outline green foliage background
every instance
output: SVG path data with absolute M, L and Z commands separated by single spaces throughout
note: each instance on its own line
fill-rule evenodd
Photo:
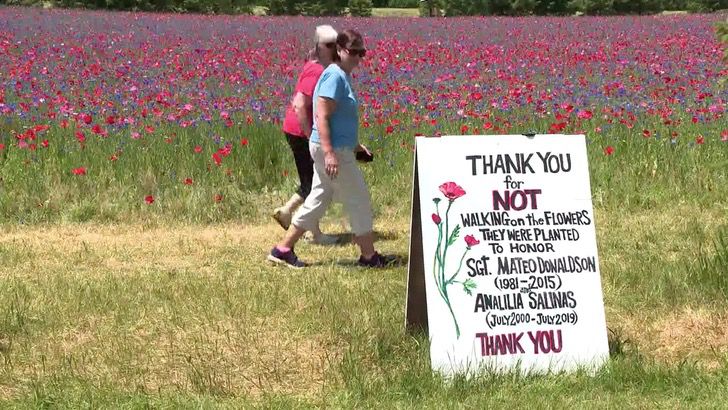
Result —
M 577 13 L 589 15 L 638 14 L 648 14 L 666 11 L 684 11 L 704 13 L 728 9 L 728 0 L 424 0 L 225 0 L 0 0 L 0 5 L 49 5 L 58 7 L 142 11 L 209 13 L 226 14 L 251 13 L 264 10 L 269 15 L 294 15 L 327 16 L 350 14 L 354 16 L 372 16 L 372 8 L 420 8 L 420 16 L 438 15 L 451 16 L 486 15 L 569 15 Z

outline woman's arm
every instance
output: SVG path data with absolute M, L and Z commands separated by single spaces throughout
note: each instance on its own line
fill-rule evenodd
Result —
M 312 98 L 309 96 L 301 92 L 297 92 L 293 99 L 293 108 L 300 128 L 306 137 L 309 138 L 311 134 L 312 122 L 312 118 L 309 117 L 309 112 L 312 105 Z
M 336 108 L 336 101 L 330 98 L 318 97 L 317 103 L 316 118 L 317 128 L 321 147 L 324 153 L 325 165 L 326 172 L 331 178 L 335 178 L 338 173 L 338 160 L 334 151 L 331 139 L 329 120 Z

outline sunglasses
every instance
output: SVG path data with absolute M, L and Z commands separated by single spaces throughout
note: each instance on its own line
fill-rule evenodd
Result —
M 365 49 L 348 49 L 349 48 L 346 49 L 349 54 L 354 56 L 358 55 L 360 57 L 365 57 L 367 50 Z

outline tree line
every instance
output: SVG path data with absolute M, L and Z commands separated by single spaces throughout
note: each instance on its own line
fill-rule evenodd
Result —
M 269 15 L 301 15 L 320 16 L 349 14 L 356 16 L 370 16 L 373 7 L 406 8 L 419 8 L 421 16 L 532 15 L 571 15 L 575 14 L 596 15 L 649 14 L 672 10 L 695 12 L 711 12 L 728 8 L 728 0 L 423 0 L 225 0 L 0 0 L 0 4 L 40 5 L 44 3 L 59 7 L 77 7 L 97 9 L 172 12 L 210 13 L 221 14 L 251 13 L 264 10 Z

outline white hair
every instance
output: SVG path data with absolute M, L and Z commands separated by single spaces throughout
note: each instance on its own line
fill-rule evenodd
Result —
M 328 25 L 320 25 L 316 27 L 315 36 L 315 44 L 324 43 L 336 42 L 338 34 L 336 30 L 332 26 Z

